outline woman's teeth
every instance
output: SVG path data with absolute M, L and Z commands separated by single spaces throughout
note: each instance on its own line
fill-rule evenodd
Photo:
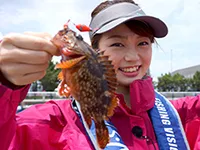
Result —
M 127 68 L 122 68 L 120 69 L 124 72 L 134 72 L 138 70 L 139 66 L 135 67 Z

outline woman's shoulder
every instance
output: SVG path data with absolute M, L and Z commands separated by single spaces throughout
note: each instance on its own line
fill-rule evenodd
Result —
M 50 122 L 55 119 L 58 120 L 65 121 L 66 115 L 68 115 L 68 116 L 74 113 L 74 112 L 71 105 L 72 101 L 70 100 L 51 100 L 47 102 L 42 104 L 37 104 L 33 105 L 28 108 L 27 108 L 16 115 L 16 119 L 19 124 L 22 122 L 24 123 L 27 122 L 35 122 Z

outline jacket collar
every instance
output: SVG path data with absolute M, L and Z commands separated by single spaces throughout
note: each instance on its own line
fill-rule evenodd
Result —
M 130 114 L 130 112 L 133 114 L 139 114 L 143 112 L 145 112 L 152 108 L 154 106 L 155 100 L 154 88 L 152 82 L 152 78 L 148 76 L 144 79 L 141 79 L 133 81 L 134 82 L 130 84 L 130 99 L 131 109 L 129 109 L 126 105 L 122 94 L 117 94 L 119 99 L 120 99 L 120 106 L 127 110 Z

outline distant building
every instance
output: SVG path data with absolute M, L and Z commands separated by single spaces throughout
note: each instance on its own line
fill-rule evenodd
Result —
M 198 71 L 200 71 L 200 65 L 196 65 L 196 66 L 189 67 L 177 70 L 172 72 L 171 74 L 173 75 L 177 73 L 179 73 L 179 74 L 184 76 L 186 78 L 193 78 L 194 74 Z

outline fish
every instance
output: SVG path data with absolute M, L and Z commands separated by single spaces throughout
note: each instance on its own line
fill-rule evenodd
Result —
M 108 120 L 113 114 L 115 109 L 118 105 L 118 99 L 116 95 L 117 83 L 116 73 L 114 66 L 109 58 L 109 56 L 104 54 L 105 51 L 102 51 L 94 49 L 86 42 L 80 34 L 70 28 L 66 22 L 63 29 L 59 30 L 57 34 L 51 40 L 53 44 L 57 47 L 61 54 L 61 59 L 60 63 L 56 64 L 56 68 L 62 69 L 58 76 L 60 82 L 58 90 L 60 96 L 64 96 L 67 97 L 72 96 L 75 100 L 79 102 L 81 111 L 88 126 L 90 129 L 93 120 L 95 124 L 97 142 L 99 147 L 103 149 L 110 142 L 109 134 L 108 130 L 105 124 L 104 120 Z M 82 30 L 86 30 L 90 31 L 92 29 L 85 26 L 77 25 L 76 28 Z

